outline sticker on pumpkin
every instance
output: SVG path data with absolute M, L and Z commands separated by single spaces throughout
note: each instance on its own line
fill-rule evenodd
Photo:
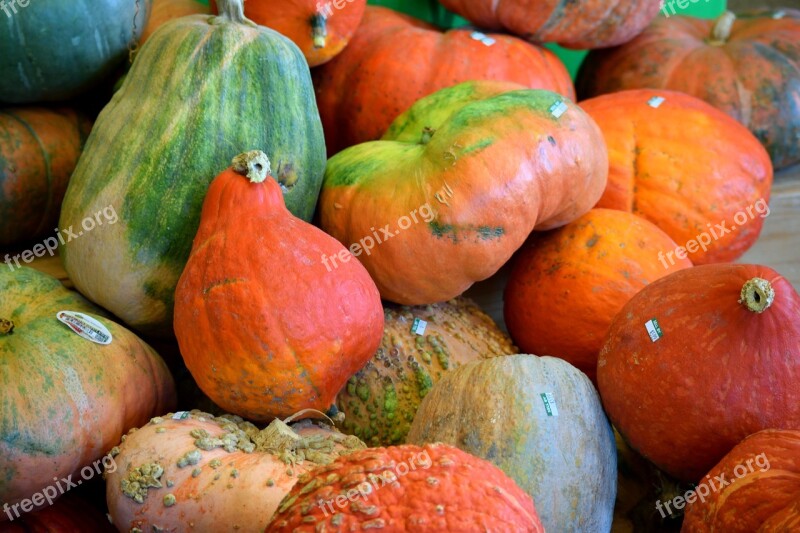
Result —
M 666 99 L 664 97 L 658 96 L 654 96 L 656 97 L 652 97 L 648 102 L 648 105 L 653 108 L 659 108 L 663 103 Z
M 644 324 L 652 342 L 655 342 L 663 336 L 663 332 L 660 327 L 658 321 L 654 318 Z
M 549 108 L 549 112 L 551 113 L 554 118 L 559 118 L 568 110 L 568 106 L 565 102 L 560 100 L 556 102 Z
M 72 311 L 59 311 L 56 316 L 58 320 L 66 325 L 75 333 L 87 340 L 103 345 L 109 345 L 112 341 L 112 336 L 108 329 L 95 319 L 85 314 Z
M 554 397 L 553 393 L 541 393 L 540 396 L 542 399 L 544 406 L 546 412 L 548 417 L 558 417 L 558 411 Z
M 423 335 L 425 331 L 427 326 L 427 322 L 419 318 L 415 318 L 411 328 L 411 332 L 419 335 Z
M 172 419 L 177 420 L 183 420 L 189 418 L 190 413 L 186 411 L 180 411 L 173 414 Z
M 478 41 L 487 46 L 493 45 L 496 41 L 492 38 L 483 33 L 479 32 L 474 32 L 470 35 L 473 39 Z

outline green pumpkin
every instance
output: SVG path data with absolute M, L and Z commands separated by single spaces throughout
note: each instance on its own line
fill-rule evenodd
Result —
M 27 103 L 68 99 L 78 95 L 100 82 L 118 65 L 128 58 L 128 49 L 140 36 L 148 18 L 151 0 L 6 0 L 0 4 L 0 103 Z
M 534 498 L 537 511 L 547 531 L 580 532 L 607 532 L 611 528 L 617 483 L 617 457 L 613 431 L 605 415 L 597 392 L 587 376 L 562 359 L 529 355 L 511 355 L 470 363 L 444 375 L 422 402 L 407 437 L 407 443 L 443 442 L 490 461 L 503 470 Z
M 68 187 L 60 221 L 62 229 L 73 225 L 76 235 L 84 219 L 111 205 L 119 215 L 119 223 L 100 225 L 67 243 L 63 252 L 65 267 L 78 290 L 134 327 L 159 335 L 171 332 L 174 290 L 189 254 L 208 185 L 215 176 L 228 167 L 233 156 L 252 149 L 262 149 L 272 161 L 272 174 L 281 184 L 288 209 L 295 215 L 308 221 L 313 214 L 325 166 L 325 146 L 308 67 L 300 50 L 288 39 L 270 29 L 254 24 L 243 17 L 241 0 L 220 1 L 221 16 L 199 15 L 181 18 L 164 25 L 150 37 L 140 51 L 125 82 L 99 116 Z

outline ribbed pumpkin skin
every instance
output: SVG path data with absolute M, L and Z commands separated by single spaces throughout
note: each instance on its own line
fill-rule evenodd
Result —
M 196 0 L 153 0 L 152 10 L 147 25 L 142 33 L 139 44 L 142 45 L 159 27 L 173 19 L 196 14 L 210 14 L 212 9 Z
M 141 34 L 148 17 L 151 0 L 139 0 L 138 17 L 136 3 L 130 0 L 81 0 L 66 2 L 62 0 L 30 0 L 26 7 L 9 1 L 5 3 L 10 15 L 0 25 L 0 102 L 17 104 L 69 99 L 80 94 L 104 79 L 127 57 L 129 44 Z M 10 6 L 16 6 L 16 14 Z
M 800 10 L 781 9 L 740 13 L 727 41 L 722 44 L 710 44 L 714 22 L 688 17 L 659 17 L 640 35 L 625 45 L 612 49 L 591 52 L 583 64 L 576 83 L 581 97 L 586 98 L 622 90 L 643 88 L 668 89 L 687 93 L 702 99 L 745 124 L 766 147 L 776 168 L 782 168 L 800 161 L 800 107 L 797 103 L 800 93 Z M 779 19 L 777 13 L 784 13 Z
M 101 227 L 68 244 L 63 253 L 65 267 L 76 287 L 87 297 L 105 307 L 133 327 L 159 334 L 169 334 L 172 322 L 173 293 L 197 230 L 202 203 L 210 182 L 239 153 L 256 147 L 268 151 L 276 178 L 290 189 L 284 192 L 289 210 L 305 220 L 313 215 L 325 164 L 323 137 L 305 59 L 293 43 L 270 29 L 231 22 L 212 24 L 214 17 L 199 15 L 171 21 L 154 34 L 142 48 L 125 82 L 99 117 L 68 188 L 61 215 L 61 227 L 78 226 L 86 214 L 114 204 L 121 220 L 114 225 Z
M 552 90 L 573 99 L 575 94 L 569 74 L 558 58 L 548 50 L 507 35 L 488 34 L 494 42 L 476 39 L 470 30 L 451 30 L 444 33 L 423 22 L 385 8 L 368 6 L 360 26 L 347 48 L 332 61 L 314 71 L 313 75 L 329 153 L 334 154 L 350 146 L 380 138 L 395 118 L 421 98 L 446 87 L 471 80 L 487 79 L 509 81 L 533 88 Z
M 320 258 L 346 252 L 337 241 L 317 228 L 297 218 L 285 208 L 279 185 L 269 176 L 264 183 L 254 183 L 230 169 L 222 172 L 209 188 L 193 250 L 177 286 L 174 327 L 184 361 L 203 392 L 225 410 L 251 420 L 268 421 L 276 417 L 284 418 L 306 408 L 326 412 L 349 377 L 365 364 L 378 348 L 383 328 L 383 313 L 379 293 L 365 269 L 353 258 L 328 273 Z
M 659 9 L 659 0 L 581 0 L 566 2 L 551 0 L 441 0 L 441 4 L 481 27 L 493 30 L 505 30 L 535 42 L 556 42 L 568 48 L 591 49 L 615 46 L 630 40 L 638 34 L 657 16 Z
M 333 0 L 246 0 L 245 5 L 245 15 L 256 23 L 269 27 L 290 38 L 300 48 L 312 68 L 328 62 L 345 48 L 357 29 L 363 16 L 367 0 L 338 0 L 337 4 L 344 5 L 340 10 L 335 7 Z M 325 37 L 319 47 L 315 42 L 315 30 Z M 214 0 L 210 5 L 215 6 Z
M 442 376 L 463 364 L 484 358 L 519 353 L 511 341 L 490 318 L 472 302 L 462 297 L 448 302 L 416 307 L 399 306 L 387 304 L 384 309 L 384 331 L 380 347 L 370 361 L 352 377 L 338 395 L 336 405 L 345 415 L 341 430 L 356 435 L 372 446 L 402 444 L 421 401 Z M 410 331 L 416 317 L 427 322 L 423 336 Z
M 746 436 L 763 429 L 800 427 L 800 325 L 800 298 L 788 281 L 769 268 L 755 265 L 718 264 L 681 270 L 648 285 L 632 298 L 614 318 L 598 360 L 598 384 L 605 408 L 615 426 L 633 448 L 670 475 L 686 481 L 696 481 Z M 756 277 L 768 280 L 775 292 L 774 302 L 759 315 L 738 301 L 745 282 Z M 652 342 L 644 324 L 656 318 L 664 335 Z
M 161 359 L 149 346 L 127 330 L 104 317 L 102 312 L 79 295 L 63 287 L 57 279 L 25 267 L 10 272 L 7 268 L 0 269 L 0 317 L 15 322 L 13 334 L 0 336 L 0 471 L 0 501 L 11 504 L 27 497 L 53 483 L 53 478 L 74 474 L 77 481 L 80 469 L 103 456 L 129 428 L 140 426 L 155 414 L 169 410 L 175 403 L 174 385 L 168 370 Z M 111 344 L 103 346 L 81 338 L 56 319 L 56 312 L 70 310 L 89 314 L 102 323 L 113 336 Z
M 713 485 L 718 490 L 710 490 L 704 501 L 697 499 L 687 506 L 682 533 L 710 533 L 717 531 L 736 533 L 773 533 L 797 531 L 800 524 L 800 430 L 764 430 L 749 436 L 730 451 L 701 481 L 710 489 Z M 722 487 L 719 478 L 721 474 L 729 484 Z
M 602 346 L 604 337 L 614 316 L 632 296 L 647 284 L 672 272 L 693 266 L 689 259 L 677 259 L 674 265 L 659 261 L 659 255 L 677 247 L 674 241 L 656 226 L 640 217 L 626 212 L 607 209 L 594 209 L 577 220 L 552 232 L 535 235 L 516 257 L 504 295 L 504 313 L 506 325 L 515 341 L 524 352 L 550 354 L 564 359 L 580 369 L 596 382 L 597 356 Z
M 332 464 L 318 468 L 302 476 L 284 500 L 267 529 L 271 533 L 315 533 L 321 530 L 357 531 L 375 529 L 389 532 L 411 531 L 425 533 L 456 532 L 518 532 L 541 533 L 545 532 L 531 498 L 500 470 L 488 462 L 446 444 L 433 444 L 422 446 L 405 445 L 385 448 L 368 448 L 338 459 Z M 357 495 L 340 506 L 336 504 L 337 495 L 346 495 L 360 486 L 366 496 Z M 324 502 L 333 500 L 327 508 Z
M 54 235 L 61 204 L 70 176 L 76 165 L 82 148 L 91 128 L 91 121 L 71 109 L 49 109 L 41 107 L 0 108 L 0 220 L 4 221 L 0 229 L 0 246 L 8 245 L 37 238 L 48 232 Z
M 578 107 L 557 94 L 541 90 L 530 90 L 505 82 L 469 82 L 443 90 L 421 100 L 394 122 L 382 140 L 353 147 L 329 159 L 319 206 L 321 227 L 348 247 L 388 224 L 393 236 L 376 245 L 369 255 L 362 253 L 358 256 L 377 284 L 384 299 L 410 306 L 445 301 L 461 294 L 475 282 L 492 276 L 524 242 L 531 230 L 558 227 L 578 218 L 597 202 L 606 184 L 607 156 L 602 136 L 595 123 Z M 399 219 L 421 209 L 416 222 L 407 225 Z M 565 107 L 558 119 L 549 110 L 559 103 Z M 435 130 L 429 141 L 422 138 L 427 127 Z
M 617 460 L 614 436 L 594 387 L 584 374 L 561 359 L 528 355 L 511 355 L 467 364 L 445 375 L 422 402 L 408 435 L 408 442 L 419 445 L 431 442 L 443 442 L 490 461 L 512 477 L 533 499 L 542 522 L 548 531 L 609 531 L 612 521 L 617 479 Z M 554 416 L 548 416 L 541 394 L 551 393 L 555 401 Z
M 5 513 L 0 513 L 0 533 L 71 533 L 80 532 L 113 533 L 117 531 L 109 522 L 106 516 L 82 498 L 69 492 L 50 506 L 22 515 L 18 519 L 11 510 L 14 522 L 2 520 L 8 518 Z
M 734 261 L 749 249 L 757 239 L 763 224 L 762 214 L 757 214 L 753 207 L 760 199 L 768 203 L 774 171 L 767 152 L 747 129 L 730 117 L 695 97 L 666 90 L 639 89 L 610 94 L 584 101 L 579 104 L 599 125 L 608 147 L 610 163 L 608 187 L 596 207 L 609 208 L 632 212 L 652 222 L 683 247 L 704 232 L 716 231 L 719 238 L 711 240 L 706 252 L 699 248 L 687 255 L 694 264 Z M 739 211 L 744 211 L 748 220 L 738 227 L 733 219 Z M 656 109 L 648 103 L 658 97 L 666 99 Z M 724 234 L 714 226 L 724 222 L 729 232 Z M 754 215 L 751 219 L 746 210 L 749 206 Z
M 327 464 L 339 456 L 366 447 L 357 439 L 307 421 L 291 426 L 292 431 L 302 438 L 313 437 L 324 441 L 321 447 L 309 452 L 308 448 L 299 450 L 303 460 L 294 464 L 286 461 L 301 459 L 294 449 L 269 441 L 267 432 L 237 417 L 217 417 L 193 409 L 185 419 L 173 419 L 173 413 L 169 413 L 130 433 L 115 451 L 116 470 L 106 474 L 106 496 L 111 517 L 118 530 L 127 532 L 134 528 L 144 531 L 185 531 L 188 527 L 199 532 L 230 531 L 261 533 L 284 497 L 302 474 L 321 464 Z M 122 485 L 124 481 L 130 482 L 141 466 L 155 463 L 163 468 L 159 487 L 148 488 L 141 504 L 134 500 Z M 230 450 L 222 448 L 223 441 L 209 443 L 207 438 L 237 438 Z M 181 466 L 177 463 L 189 452 L 199 453 L 196 463 Z M 169 494 L 175 497 L 174 505 L 166 506 L 163 499 Z M 253 451 L 244 451 L 243 446 L 255 445 Z M 278 445 L 271 450 L 267 443 Z

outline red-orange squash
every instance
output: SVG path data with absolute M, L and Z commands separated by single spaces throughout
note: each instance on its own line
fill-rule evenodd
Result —
M 51 505 L 27 514 L 22 514 L 18 517 L 11 511 L 4 513 L 0 512 L 0 533 L 73 533 L 77 532 L 106 533 L 113 533 L 117 531 L 102 512 L 74 493 L 68 493 Z
M 381 141 L 361 144 L 339 153 L 328 161 L 319 204 L 321 227 L 348 247 L 367 268 L 385 299 L 410 306 L 446 301 L 465 292 L 473 283 L 493 275 L 523 243 L 533 229 L 549 229 L 567 224 L 589 210 L 598 200 L 605 186 L 608 161 L 601 133 L 587 114 L 562 96 L 549 91 L 525 89 L 507 82 L 484 81 L 459 84 L 424 98 L 396 120 Z
M 678 247 L 673 240 L 652 223 L 630 213 L 607 209 L 594 209 L 574 222 L 551 232 L 535 235 L 517 256 L 505 291 L 504 302 L 505 322 L 515 342 L 524 353 L 540 353 L 560 357 L 570 362 L 596 381 L 597 357 L 612 319 L 627 301 L 647 284 L 672 272 L 693 266 L 689 258 L 679 259 L 673 265 L 667 262 L 663 254 Z
M 252 420 L 270 420 L 275 417 L 285 417 L 308 407 L 326 412 L 344 383 L 371 358 L 380 343 L 383 326 L 383 310 L 377 288 L 364 268 L 335 239 L 291 214 L 284 204 L 280 185 L 270 176 L 270 162 L 264 153 L 255 151 L 235 157 L 234 166 L 215 177 L 204 200 L 199 229 L 187 264 L 180 278 L 175 295 L 175 332 L 184 361 L 203 392 L 225 410 Z M 339 268 L 327 272 L 322 259 L 334 256 L 340 259 Z
M 630 40 L 644 29 L 658 14 L 660 0 L 576 0 L 565 2 L 549 0 L 441 0 L 441 4 L 481 27 L 494 30 L 504 30 L 536 42 L 556 42 L 568 48 L 591 49 L 615 46 Z
M 173 19 L 191 15 L 202 14 L 210 14 L 211 10 L 208 6 L 196 0 L 153 0 L 150 16 L 139 41 L 140 46 L 147 40 L 154 31 L 167 22 Z
M 107 471 L 106 497 L 111 518 L 119 531 L 182 531 L 190 529 L 200 532 L 228 531 L 263 532 L 282 499 L 302 474 L 317 466 L 328 464 L 340 456 L 365 447 L 356 437 L 347 436 L 307 420 L 291 426 L 277 419 L 263 430 L 232 415 L 217 416 L 194 410 L 156 417 L 147 425 L 129 433 L 114 451 L 116 469 Z
M 490 463 L 446 444 L 430 444 L 424 446 L 406 445 L 384 448 L 369 448 L 341 457 L 328 466 L 319 467 L 301 477 L 283 501 L 268 528 L 269 533 L 316 533 L 320 531 L 367 531 L 373 529 L 390 532 L 411 531 L 423 533 L 492 531 L 513 533 L 522 532 L 535 533 L 544 532 L 532 499 L 501 470 Z
M 32 240 L 47 234 L 57 237 L 55 230 L 61 205 L 69 179 L 76 165 L 85 141 L 91 128 L 91 122 L 73 110 L 36 107 L 0 108 L 0 246 L 10 245 L 21 241 Z
M 668 89 L 685 92 L 702 99 L 745 124 L 766 147 L 777 169 L 800 162 L 800 27 L 800 10 L 780 8 L 759 10 L 735 14 L 728 12 L 716 21 L 677 16 L 657 18 L 643 33 L 628 43 L 616 48 L 591 52 L 583 64 L 577 80 L 578 92 L 585 98 L 627 89 L 645 88 Z
M 334 154 L 347 147 L 380 138 L 395 118 L 421 98 L 439 90 L 465 81 L 486 79 L 512 81 L 530 88 L 547 89 L 574 99 L 574 88 L 566 68 L 554 54 L 543 48 L 508 35 L 482 33 L 466 29 L 455 29 L 443 33 L 431 25 L 382 7 L 368 6 L 358 31 L 346 49 L 332 61 L 313 72 L 318 104 L 323 124 L 329 154 Z
M 244 14 L 250 19 L 259 24 L 273 29 L 291 39 L 302 51 L 308 62 L 309 66 L 314 67 L 330 61 L 344 49 L 358 28 L 365 11 L 367 0 L 247 0 L 244 4 Z M 215 1 L 211 1 L 212 8 L 216 10 Z
M 788 281 L 768 267 L 753 265 L 715 264 L 681 270 L 648 285 L 633 297 L 614 318 L 598 360 L 598 384 L 604 406 L 614 425 L 631 446 L 667 473 L 683 480 L 696 482 L 745 437 L 763 429 L 800 429 L 800 297 Z
M 600 126 L 608 146 L 610 165 L 608 187 L 596 206 L 633 212 L 654 223 L 684 249 L 666 256 L 670 263 L 687 256 L 696 264 L 732 261 L 742 255 L 757 239 L 765 217 L 769 214 L 768 204 L 774 171 L 767 152 L 747 129 L 732 118 L 699 99 L 682 93 L 662 90 L 638 89 L 606 95 L 581 102 L 581 106 Z
M 747 437 L 725 456 L 701 481 L 687 506 L 682 533 L 710 533 L 717 531 L 736 533 L 787 533 L 800 530 L 800 430 L 764 430 Z

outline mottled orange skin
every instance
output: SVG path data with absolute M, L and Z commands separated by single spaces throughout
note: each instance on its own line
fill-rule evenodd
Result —
M 598 359 L 597 379 L 604 406 L 615 427 L 633 448 L 674 478 L 696 482 L 746 436 L 766 428 L 800 428 L 800 297 L 788 281 L 770 268 L 756 265 L 717 264 L 700 266 L 678 271 L 645 287 L 626 304 L 613 320 Z M 739 300 L 743 286 L 752 278 L 762 278 L 771 284 L 775 294 L 773 303 L 760 314 L 750 310 Z M 652 319 L 657 319 L 663 334 L 655 343 L 649 337 L 645 324 Z
M 712 482 L 718 490 L 712 490 L 702 501 L 698 499 L 686 507 L 682 533 L 710 533 L 714 532 L 737 533 L 788 533 L 800 530 L 800 430 L 769 430 L 758 432 L 746 438 L 728 453 L 701 481 L 711 488 Z M 723 487 L 717 478 L 724 474 L 724 480 L 730 483 Z
M 675 271 L 693 266 L 689 259 L 678 260 L 673 264 L 659 262 L 659 254 L 677 248 L 675 242 L 655 225 L 633 214 L 609 209 L 594 209 L 574 222 L 554 231 L 534 236 L 517 256 L 505 291 L 504 302 L 505 322 L 515 342 L 524 353 L 541 353 L 563 358 L 584 372 L 596 383 L 597 357 L 612 319 L 628 300 L 647 284 Z
M 286 417 L 308 407 L 326 412 L 346 380 L 369 360 L 379 345 L 383 328 L 383 311 L 378 290 L 364 268 L 333 238 L 287 211 L 279 184 L 270 176 L 262 183 L 254 183 L 229 168 L 212 181 L 203 206 L 200 225 L 191 254 L 176 288 L 174 328 L 185 363 L 203 392 L 223 409 L 251 420 L 267 421 L 277 417 Z M 342 252 L 349 260 L 328 271 L 322 260 Z
M 139 47 L 149 38 L 151 34 L 164 24 L 176 18 L 198 14 L 210 14 L 211 10 L 208 6 L 203 4 L 196 0 L 153 0 L 150 16 L 139 41 Z
M 488 462 L 446 444 L 430 444 L 425 446 L 407 445 L 385 448 L 369 448 L 341 458 L 328 466 L 320 467 L 303 476 L 284 500 L 267 529 L 269 533 L 313 533 L 322 531 L 357 531 L 375 529 L 386 532 L 408 531 L 437 533 L 444 532 L 544 532 L 532 499 L 498 468 Z M 363 482 L 370 486 L 362 485 L 363 497 L 358 493 L 349 500 L 345 496 L 343 505 L 337 505 L 337 495 L 346 495 Z M 325 507 L 325 502 L 332 499 L 332 503 Z
M 230 452 L 218 447 L 212 450 L 201 450 L 201 457 L 196 464 L 179 467 L 177 463 L 188 451 L 197 450 L 191 431 L 204 430 L 214 437 L 224 434 L 220 418 L 193 410 L 187 419 L 175 420 L 170 413 L 126 435 L 115 458 L 117 469 L 106 474 L 106 499 L 113 522 L 119 530 L 127 532 L 136 527 L 143 531 L 183 531 L 190 529 L 200 532 L 228 531 L 251 532 L 263 531 L 282 499 L 296 482 L 299 476 L 318 465 L 308 460 L 289 465 L 276 454 L 258 450 L 248 453 L 241 450 Z M 165 470 L 160 479 L 162 488 L 149 488 L 142 504 L 122 492 L 121 483 L 133 469 L 156 462 Z M 299 436 L 330 435 L 336 431 L 306 421 L 293 428 Z M 169 494 L 175 496 L 175 505 L 164 506 L 164 497 Z M 334 453 L 347 450 L 339 445 Z M 210 466 L 215 459 L 220 462 L 219 466 Z
M 509 35 L 489 34 L 494 43 L 488 46 L 472 37 L 472 32 L 464 29 L 443 32 L 424 22 L 382 7 L 368 6 L 358 31 L 347 48 L 335 59 L 312 73 L 317 93 L 317 101 L 323 124 L 329 156 L 356 144 L 380 138 L 394 119 L 421 98 L 443 88 L 467 81 L 484 79 L 510 81 L 527 87 L 551 90 L 574 100 L 575 95 L 570 75 L 554 53 Z
M 0 518 L 0 533 L 73 533 L 77 532 L 106 533 L 113 533 L 117 531 L 110 523 L 107 518 L 101 511 L 73 493 L 67 493 L 52 505 L 20 516 L 12 521 L 3 522 L 7 517 L 4 512 Z
M 618 45 L 630 40 L 643 30 L 658 14 L 660 0 L 575 0 L 567 2 L 559 0 L 441 0 L 442 5 L 464 17 L 480 27 L 495 30 L 505 30 L 535 42 L 556 42 L 568 48 L 583 49 L 593 49 Z
M 600 126 L 608 147 L 610 166 L 608 187 L 596 206 L 632 212 L 656 224 L 680 246 L 714 228 L 725 221 L 726 229 L 737 228 L 711 241 L 705 252 L 701 248 L 687 254 L 694 264 L 702 264 L 733 261 L 749 249 L 757 239 L 763 224 L 762 215 L 755 212 L 741 227 L 734 222 L 734 215 L 761 200 L 768 202 L 773 178 L 773 169 L 767 151 L 746 128 L 727 115 L 695 97 L 671 91 L 640 89 L 610 94 L 584 101 L 579 104 Z M 666 98 L 657 109 L 647 103 L 654 97 Z
M 681 91 L 702 99 L 743 123 L 764 143 L 771 155 L 776 169 L 800 162 L 800 42 L 800 10 L 782 8 L 739 13 L 728 38 L 718 42 L 711 37 L 715 21 L 682 16 L 658 17 L 636 38 L 617 48 L 591 52 L 584 62 L 576 82 L 581 99 L 628 89 L 651 88 Z
M 0 109 L 0 222 L 0 246 L 34 239 L 45 234 L 55 234 L 61 204 L 70 177 L 81 153 L 82 148 L 91 128 L 91 121 L 70 109 L 51 109 L 40 107 L 10 107 Z
M 244 13 L 252 21 L 275 30 L 292 40 L 300 49 L 306 58 L 310 67 L 322 65 L 335 57 L 346 47 L 356 31 L 364 14 L 367 0 L 336 0 L 343 5 L 342 9 L 336 9 L 332 0 L 247 0 L 244 4 Z M 313 17 L 323 15 L 326 35 L 323 46 L 316 46 L 314 40 L 314 26 Z M 216 12 L 216 3 L 211 0 L 212 9 Z M 330 8 L 326 9 L 328 3 Z

